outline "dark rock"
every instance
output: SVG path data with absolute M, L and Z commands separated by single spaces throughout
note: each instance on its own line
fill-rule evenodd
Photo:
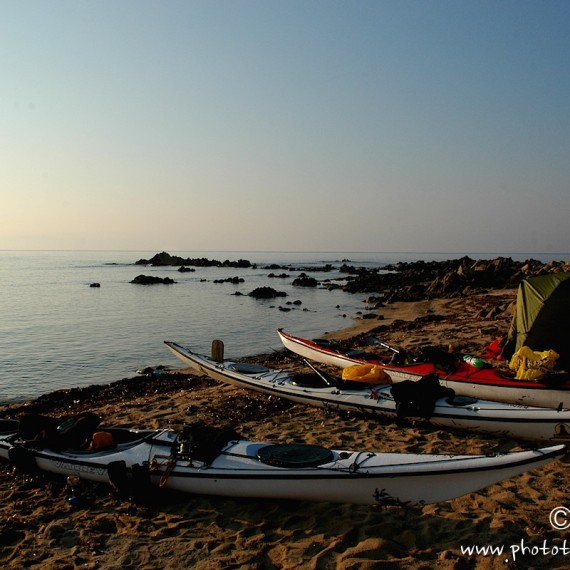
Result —
M 266 266 L 265 266 L 262 268 L 267 269 L 274 270 L 283 269 L 287 269 L 287 267 L 285 266 L 280 265 L 276 264 L 271 264 Z
M 206 258 L 183 258 L 179 256 L 174 256 L 166 252 L 163 252 L 156 254 L 150 259 L 141 259 L 136 262 L 137 265 L 166 266 L 177 266 L 224 267 L 239 267 L 244 268 L 255 267 L 250 261 L 241 259 L 234 261 L 225 260 L 224 262 L 216 260 L 210 260 Z
M 112 401 L 128 401 L 140 397 L 176 392 L 188 388 L 188 374 L 170 372 L 159 376 L 152 374 L 121 379 L 110 384 L 96 385 L 60 390 L 45 394 L 29 402 L 19 403 L 6 407 L 3 413 L 4 417 L 17 417 L 24 413 L 35 413 L 61 415 L 92 410 L 94 406 L 104 405 Z M 196 377 L 193 381 L 205 386 L 214 386 L 216 381 L 203 377 Z
M 369 293 L 380 296 L 383 302 L 414 301 L 432 298 L 454 298 L 495 289 L 516 288 L 522 279 L 544 273 L 570 270 L 568 262 L 554 261 L 544 264 L 536 260 L 527 260 L 523 262 L 516 262 L 509 258 L 501 257 L 491 260 L 474 260 L 467 256 L 460 259 L 437 262 L 431 261 L 402 262 L 385 266 L 382 270 L 345 267 L 341 268 L 350 273 L 342 290 L 353 293 Z
M 317 287 L 318 283 L 316 279 L 312 277 L 307 276 L 307 275 L 303 273 L 293 280 L 292 284 L 295 286 L 306 287 Z
M 133 279 L 130 283 L 146 285 L 157 284 L 173 284 L 177 282 L 168 277 L 162 278 L 153 276 L 139 275 Z
M 254 290 L 248 294 L 249 296 L 260 299 L 265 299 L 279 297 L 283 297 L 287 296 L 287 292 L 279 292 L 274 289 L 270 287 L 259 287 Z
M 237 276 L 234 276 L 236 277 L 233 277 L 222 279 L 215 280 L 212 282 L 217 283 L 229 283 L 236 284 L 243 283 L 244 279 Z
M 340 273 L 357 274 L 358 270 L 353 266 L 351 266 L 344 264 L 339 268 Z

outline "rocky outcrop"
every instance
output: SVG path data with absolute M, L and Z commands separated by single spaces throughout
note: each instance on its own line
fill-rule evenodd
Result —
M 162 278 L 153 276 L 139 275 L 133 279 L 131 283 L 144 285 L 159 284 L 174 284 L 177 282 L 172 279 L 168 277 Z
M 250 292 L 248 295 L 249 296 L 259 299 L 266 299 L 278 297 L 283 297 L 287 296 L 287 292 L 281 292 L 277 291 L 271 287 L 259 287 Z
M 414 301 L 433 298 L 451 298 L 492 289 L 516 288 L 524 278 L 552 272 L 570 271 L 570 262 L 550 262 L 545 264 L 533 259 L 518 263 L 509 258 L 499 257 L 492 260 L 475 260 L 466 256 L 460 259 L 437 262 L 418 261 L 414 262 L 403 262 L 377 269 L 369 270 L 361 268 L 346 278 L 346 283 L 342 289 L 347 292 L 380 294 L 385 302 L 404 301 Z
M 556 261 L 545 263 L 532 259 L 517 262 L 508 257 L 500 257 L 490 260 L 477 260 L 465 256 L 456 260 L 402 262 L 379 268 L 370 269 L 351 265 L 344 259 L 339 268 L 343 276 L 339 279 L 321 281 L 321 286 L 327 289 L 339 289 L 351 293 L 369 293 L 379 297 L 379 302 L 414 301 L 425 299 L 462 297 L 472 293 L 493 289 L 516 288 L 523 279 L 551 272 L 570 271 L 570 262 Z M 210 260 L 205 258 L 187 259 L 161 252 L 148 260 L 142 259 L 135 263 L 141 265 L 164 266 L 179 266 L 181 272 L 190 270 L 189 266 L 246 268 L 257 267 L 247 260 L 225 261 Z M 320 282 L 303 272 L 291 284 L 302 287 L 318 287 Z M 248 295 L 260 298 L 269 298 L 286 295 L 268 287 L 261 287 Z M 330 271 L 334 267 L 330 264 L 317 267 L 306 267 L 306 271 Z M 304 269 L 270 264 L 265 268 L 301 271 Z M 288 278 L 287 273 L 270 273 L 269 278 Z M 239 277 L 215 281 L 219 283 L 227 282 L 236 283 L 241 282 Z
M 237 276 L 233 277 L 231 277 L 223 279 L 219 279 L 212 281 L 217 284 L 222 283 L 229 283 L 236 284 L 243 283 L 244 279 Z
M 307 276 L 305 273 L 301 273 L 297 278 L 293 280 L 292 285 L 296 286 L 305 287 L 317 287 L 318 283 L 316 279 L 312 277 Z
M 255 267 L 250 261 L 241 259 L 234 261 L 226 260 L 224 261 L 212 260 L 205 258 L 184 258 L 172 255 L 166 252 L 161 252 L 148 259 L 140 259 L 134 264 L 139 265 L 148 265 L 156 267 L 165 266 L 189 266 L 212 267 L 240 267 L 244 268 Z

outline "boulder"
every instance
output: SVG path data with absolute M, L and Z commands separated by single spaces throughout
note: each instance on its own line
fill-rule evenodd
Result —
M 292 284 L 295 286 L 306 287 L 317 287 L 318 282 L 315 278 L 307 276 L 305 273 L 303 273 L 293 280 Z
M 244 268 L 255 267 L 250 261 L 242 259 L 235 261 L 226 260 L 222 262 L 218 260 L 212 260 L 205 258 L 183 258 L 179 256 L 174 256 L 166 252 L 156 253 L 151 259 L 140 259 L 134 264 L 141 265 L 162 266 L 185 266 L 214 267 L 235 267 Z
M 266 299 L 278 297 L 283 297 L 287 296 L 287 292 L 280 292 L 270 287 L 259 287 L 249 293 L 248 295 L 255 298 L 260 299 Z
M 153 276 L 139 275 L 133 279 L 131 283 L 144 285 L 159 284 L 173 284 L 177 282 L 168 277 L 162 278 Z

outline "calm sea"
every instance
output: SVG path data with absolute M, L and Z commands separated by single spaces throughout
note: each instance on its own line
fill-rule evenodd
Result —
M 180 274 L 177 267 L 155 268 L 135 265 L 136 260 L 149 258 L 158 252 L 72 251 L 0 251 L 0 403 L 29 399 L 58 389 L 111 382 L 134 374 L 139 368 L 160 366 L 178 367 L 182 364 L 166 350 L 163 340 L 174 340 L 201 352 L 210 353 L 212 339 L 223 339 L 227 357 L 242 357 L 282 348 L 275 331 L 280 327 L 298 334 L 312 337 L 350 326 L 359 311 L 366 311 L 365 295 L 351 295 L 335 289 L 293 287 L 291 282 L 301 271 L 288 271 L 289 278 L 268 278 L 271 263 L 296 267 L 320 266 L 330 262 L 337 269 L 345 259 L 355 266 L 378 267 L 398 261 L 457 259 L 464 254 L 236 252 L 169 252 L 184 257 L 229 260 L 247 259 L 258 266 L 254 269 L 206 267 Z M 475 259 L 508 256 L 518 260 L 532 258 L 544 261 L 568 259 L 569 254 L 468 254 Z M 258 286 L 269 286 L 287 293 L 287 297 L 268 300 L 256 300 L 246 295 Z M 177 284 L 144 286 L 129 283 L 139 274 L 173 278 Z M 319 280 L 342 277 L 337 270 L 326 273 L 310 273 Z M 237 284 L 213 282 L 234 277 L 245 280 Z M 285 303 L 300 300 L 300 306 Z M 94 282 L 101 284 L 98 288 L 89 287 Z M 292 308 L 286 312 L 278 306 Z M 235 296 L 237 290 L 245 295 Z

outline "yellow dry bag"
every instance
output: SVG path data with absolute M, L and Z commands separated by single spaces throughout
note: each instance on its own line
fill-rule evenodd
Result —
M 510 362 L 509 366 L 511 370 L 516 370 L 516 379 L 531 380 L 537 379 L 545 375 L 555 367 L 559 354 L 552 350 L 547 350 L 542 352 L 534 351 L 527 346 L 523 346 L 514 354 Z
M 356 364 L 343 369 L 342 376 L 343 380 L 353 381 L 374 384 L 387 384 L 391 383 L 391 377 L 385 372 L 383 368 L 379 366 L 370 364 Z

